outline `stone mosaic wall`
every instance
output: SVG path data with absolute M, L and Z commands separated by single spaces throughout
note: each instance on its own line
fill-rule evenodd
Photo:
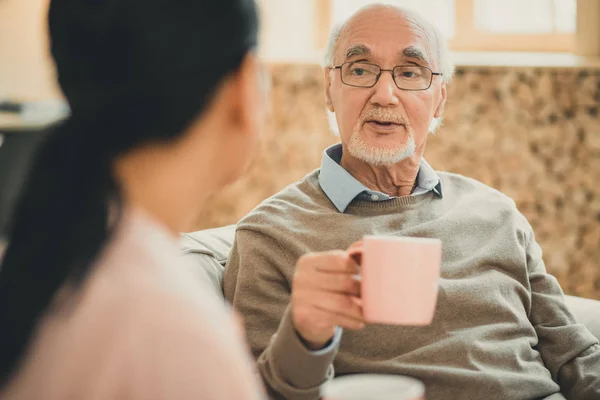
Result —
M 600 299 L 600 70 L 537 68 L 461 67 L 449 88 L 444 126 L 429 141 L 426 158 L 437 169 L 459 173 L 475 178 L 500 190 L 513 198 L 534 227 L 537 237 L 545 252 L 545 260 L 549 271 L 556 275 L 567 293 Z M 324 110 L 322 72 L 317 65 L 278 65 L 272 67 L 273 77 L 272 109 L 261 150 L 247 177 L 214 198 L 212 209 L 203 216 L 197 228 L 212 227 L 235 222 L 262 200 L 320 165 L 322 150 L 337 139 L 328 131 Z

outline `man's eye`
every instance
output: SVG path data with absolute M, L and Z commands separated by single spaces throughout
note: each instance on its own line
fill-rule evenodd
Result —
M 399 75 L 399 77 L 403 78 L 414 79 L 418 78 L 421 76 L 418 72 L 414 71 L 401 71 Z
M 355 68 L 352 70 L 352 74 L 356 76 L 360 76 L 364 75 L 367 71 L 365 69 L 359 68 Z

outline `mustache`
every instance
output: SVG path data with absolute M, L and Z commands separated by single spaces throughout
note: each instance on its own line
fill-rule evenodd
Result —
M 389 109 L 380 107 L 370 108 L 364 111 L 360 118 L 361 123 L 373 120 L 389 122 L 407 127 L 410 125 L 406 119 L 399 115 L 395 112 Z

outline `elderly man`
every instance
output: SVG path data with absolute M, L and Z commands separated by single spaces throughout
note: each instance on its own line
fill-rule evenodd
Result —
M 422 158 L 429 132 L 442 115 L 446 98 L 446 85 L 454 71 L 439 33 L 423 19 L 403 9 L 379 5 L 362 9 L 331 35 L 328 63 L 324 70 L 326 103 L 339 128 L 341 143 L 325 150 L 321 168 L 267 200 L 240 222 L 224 282 L 225 295 L 245 317 L 248 338 L 266 386 L 274 398 L 318 399 L 320 384 L 335 375 L 376 372 L 412 376 L 425 383 L 428 399 L 515 399 L 560 398 L 600 400 L 600 345 L 582 325 L 576 323 L 563 301 L 562 291 L 554 278 L 547 273 L 531 227 L 507 196 L 464 176 L 434 171 Z M 433 324 L 423 327 L 365 325 L 360 305 L 357 266 L 344 249 L 367 234 L 428 237 L 442 239 L 443 251 L 439 297 Z

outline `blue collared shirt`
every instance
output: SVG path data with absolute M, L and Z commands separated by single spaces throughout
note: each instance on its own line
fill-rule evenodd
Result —
M 389 200 L 395 198 L 386 194 L 376 191 L 371 190 L 361 183 L 340 165 L 342 154 L 342 144 L 336 144 L 327 148 L 324 152 L 319 177 L 319 182 L 322 189 L 338 210 L 343 213 L 351 202 L 355 199 L 374 201 L 380 201 Z M 416 185 L 410 196 L 423 194 L 432 191 L 442 198 L 442 190 L 440 178 L 430 165 L 422 158 L 417 176 Z

